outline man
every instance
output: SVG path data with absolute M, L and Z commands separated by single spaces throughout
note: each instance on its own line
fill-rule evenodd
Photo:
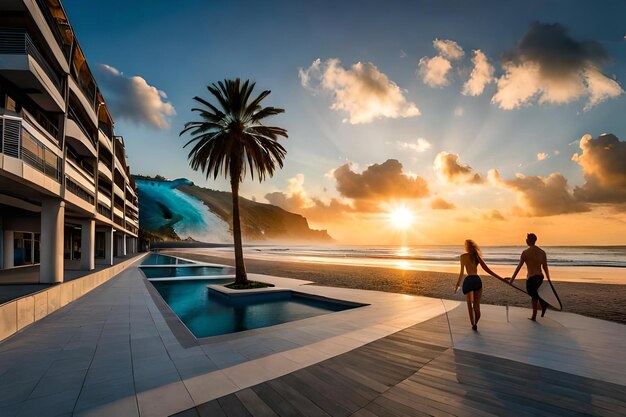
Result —
M 547 303 L 539 297 L 538 290 L 542 283 L 544 278 L 542 268 L 548 280 L 550 278 L 548 269 L 546 253 L 536 245 L 537 237 L 534 233 L 527 234 L 526 243 L 529 247 L 522 252 L 519 263 L 509 282 L 513 283 L 523 264 L 526 264 L 527 270 L 526 290 L 532 299 L 532 304 L 533 312 L 530 320 L 536 321 L 536 317 L 539 305 L 540 303 L 542 312 L 541 317 L 544 317 L 547 307 Z

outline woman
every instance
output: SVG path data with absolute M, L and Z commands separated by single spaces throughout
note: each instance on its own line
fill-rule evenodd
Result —
M 461 267 L 459 276 L 455 288 L 455 293 L 458 289 L 465 269 L 468 273 L 463 282 L 462 289 L 467 302 L 470 321 L 473 330 L 477 330 L 477 325 L 481 316 L 480 309 L 480 301 L 482 293 L 482 282 L 477 273 L 478 264 L 489 274 L 499 279 L 503 278 L 491 271 L 482 259 L 482 255 L 479 247 L 473 240 L 466 240 L 464 245 L 466 253 L 463 253 L 460 257 L 460 261 Z

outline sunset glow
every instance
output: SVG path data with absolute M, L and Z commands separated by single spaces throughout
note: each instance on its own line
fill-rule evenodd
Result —
M 96 31 L 94 17 L 107 13 L 107 6 L 91 2 L 70 2 L 65 5 L 71 18 L 79 22 L 81 45 L 91 51 L 93 72 L 115 118 L 117 130 L 126 140 L 130 165 L 137 174 L 189 179 L 199 186 L 227 192 L 231 184 L 222 177 L 208 179 L 190 169 L 176 134 L 191 116 L 192 98 L 210 82 L 230 75 L 256 80 L 258 89 L 272 90 L 270 105 L 285 109 L 285 113 L 267 121 L 288 129 L 284 167 L 262 182 L 245 179 L 239 189 L 241 197 L 304 216 L 311 228 L 325 230 L 339 244 L 461 244 L 468 236 L 483 244 L 520 244 L 528 231 L 539 233 L 543 244 L 583 244 L 614 245 L 625 244 L 626 200 L 626 131 L 624 83 L 626 79 L 623 26 L 619 18 L 626 13 L 626 5 L 617 1 L 599 8 L 592 2 L 578 2 L 564 14 L 557 3 L 537 0 L 495 9 L 489 3 L 478 2 L 460 24 L 450 26 L 446 2 L 402 1 L 382 14 L 378 4 L 333 3 L 332 10 L 300 2 L 282 2 L 274 8 L 246 2 L 223 8 L 202 2 L 155 9 L 154 15 L 137 28 L 124 19 L 135 11 L 111 18 L 110 31 Z M 218 21 L 228 21 L 236 14 L 244 23 L 235 35 L 224 38 L 219 26 L 205 24 L 207 15 Z M 241 47 L 261 32 L 266 38 L 252 56 Z M 150 38 L 168 26 L 167 42 L 139 43 L 138 39 Z M 222 39 L 190 49 L 188 39 Z M 137 43 L 129 44 L 123 28 L 134 27 Z M 127 45 L 130 52 L 102 48 L 109 44 Z M 200 57 L 180 75 L 181 62 Z M 279 32 L 267 22 L 289 22 Z M 142 2 L 128 6 L 140 13 Z M 392 28 L 380 36 L 379 25 Z M 308 16 L 306 25 L 293 16 Z M 590 19 L 604 24 L 579 24 Z M 172 8 L 179 18 L 171 20 Z
M 406 230 L 410 228 L 413 224 L 415 219 L 414 214 L 410 209 L 404 206 L 401 206 L 388 213 L 388 220 L 392 227 L 396 229 L 402 230 Z

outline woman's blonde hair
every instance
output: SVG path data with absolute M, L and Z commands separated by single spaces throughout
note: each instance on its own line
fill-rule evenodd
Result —
M 477 264 L 479 263 L 479 259 L 482 257 L 482 253 L 480 248 L 479 247 L 473 240 L 469 239 L 467 239 L 464 244 L 466 252 L 470 255 L 471 259 Z

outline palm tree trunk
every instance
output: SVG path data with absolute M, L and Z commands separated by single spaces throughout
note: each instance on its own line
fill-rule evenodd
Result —
M 239 186 L 240 172 L 233 163 L 231 166 L 231 180 L 232 202 L 232 217 L 235 258 L 235 267 L 236 269 L 235 284 L 246 284 L 248 280 L 245 267 L 243 254 L 239 207 L 239 198 L 238 194 Z M 238 171 L 239 175 L 233 175 L 233 171 Z

